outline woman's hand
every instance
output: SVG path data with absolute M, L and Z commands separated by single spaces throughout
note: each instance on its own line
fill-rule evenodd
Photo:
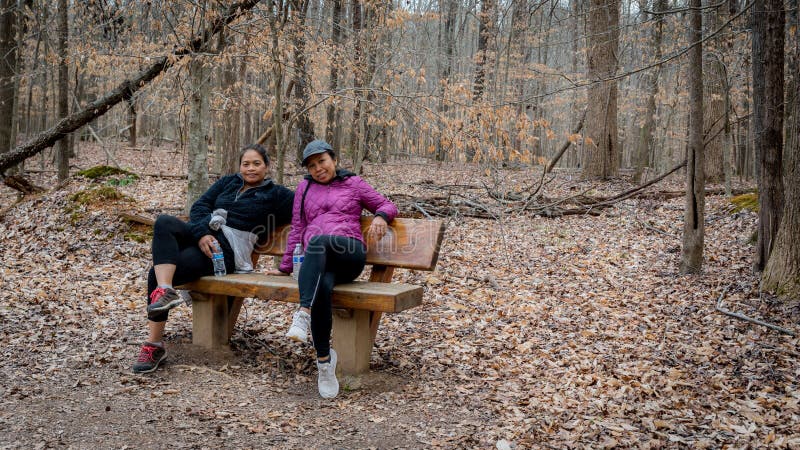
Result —
M 379 241 L 386 233 L 388 225 L 384 218 L 381 216 L 375 216 L 367 232 L 367 238 L 375 241 L 375 242 Z
M 270 275 L 284 276 L 288 276 L 289 274 L 283 272 L 277 269 L 270 269 L 265 272 L 265 274 Z
M 215 250 L 218 244 L 217 240 L 211 235 L 205 235 L 198 241 L 198 246 L 204 254 L 210 258 L 212 258 L 214 250 Z

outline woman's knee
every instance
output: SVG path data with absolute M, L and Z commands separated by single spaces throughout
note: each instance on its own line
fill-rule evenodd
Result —
M 180 219 L 174 216 L 169 215 L 165 214 L 160 214 L 156 219 L 154 225 L 154 230 L 172 230 L 176 228 L 181 226 L 184 222 Z

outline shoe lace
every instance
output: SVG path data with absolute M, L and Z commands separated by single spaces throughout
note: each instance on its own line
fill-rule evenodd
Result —
M 165 289 L 161 287 L 157 287 L 150 295 L 150 304 L 156 303 L 156 301 L 166 293 Z
M 141 349 L 138 359 L 138 362 L 149 362 L 154 361 L 153 353 L 157 348 L 153 346 L 149 346 L 145 345 Z
M 293 317 L 292 323 L 292 327 L 299 328 L 303 327 L 304 322 L 302 317 L 299 313 L 295 313 Z
M 324 362 L 320 362 L 318 365 L 318 369 L 322 377 L 326 379 L 330 377 L 332 366 L 332 365 L 329 360 L 328 360 Z

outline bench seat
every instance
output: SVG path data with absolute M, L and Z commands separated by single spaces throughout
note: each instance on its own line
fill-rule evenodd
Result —
M 336 285 L 333 291 L 332 303 L 334 308 L 359 309 L 381 312 L 399 312 L 421 305 L 423 293 L 422 287 L 408 284 L 361 281 Z M 288 276 L 278 276 L 253 273 L 251 274 L 233 274 L 222 277 L 207 276 L 185 285 L 180 288 L 193 291 L 237 297 L 247 297 L 286 302 L 298 302 L 298 292 L 297 281 Z
M 400 312 L 422 305 L 423 287 L 391 282 L 395 268 L 432 271 L 436 265 L 445 227 L 441 221 L 403 218 L 396 218 L 389 225 L 386 235 L 378 242 L 367 242 L 366 264 L 371 267 L 369 281 L 359 281 L 334 286 L 332 298 L 333 313 L 332 344 L 338 355 L 337 371 L 347 375 L 355 375 L 369 371 L 370 355 L 382 314 Z M 219 348 L 227 345 L 231 336 L 244 299 L 249 298 L 298 303 L 298 282 L 291 277 L 252 273 L 248 274 L 231 274 L 220 277 L 207 276 L 176 288 L 191 290 L 193 314 L 193 343 L 211 349 Z M 284 226 L 273 232 L 267 243 L 255 249 L 258 255 L 283 256 L 290 226 Z M 362 231 L 366 231 L 371 223 L 372 217 L 363 217 L 361 221 Z

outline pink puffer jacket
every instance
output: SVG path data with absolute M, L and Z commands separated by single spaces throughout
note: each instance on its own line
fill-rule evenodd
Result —
M 360 224 L 360 218 L 363 208 L 376 215 L 380 215 L 389 223 L 395 218 L 398 212 L 397 207 L 360 177 L 348 171 L 339 169 L 334 179 L 325 185 L 314 182 L 310 175 L 300 182 L 295 192 L 292 220 L 292 228 L 288 237 L 286 249 L 279 270 L 289 274 L 292 270 L 292 253 L 297 243 L 302 243 L 304 249 L 312 237 L 319 235 L 335 235 L 355 238 L 363 242 Z

